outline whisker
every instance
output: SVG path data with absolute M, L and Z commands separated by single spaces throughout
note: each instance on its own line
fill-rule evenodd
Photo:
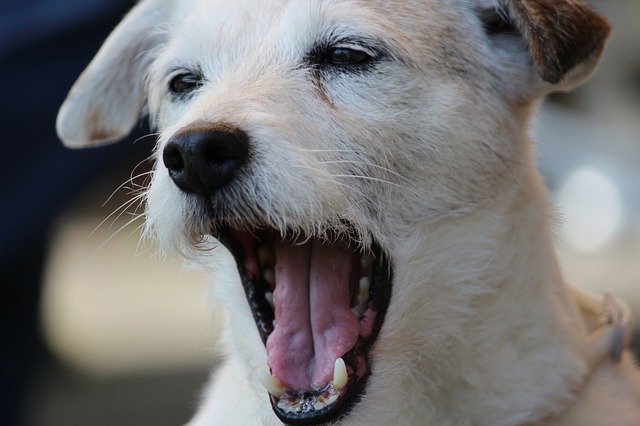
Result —
M 143 191 L 147 189 L 149 184 L 149 177 L 155 172 L 151 171 L 147 171 L 139 174 L 133 177 L 132 179 L 139 179 L 144 177 L 143 183 L 139 184 L 132 180 L 126 181 L 118 188 L 127 190 L 129 194 L 135 193 Z M 123 186 L 129 184 L 131 186 Z
M 140 232 L 140 237 L 139 235 L 137 246 L 136 244 L 136 249 L 134 253 L 134 257 L 136 257 L 144 253 L 140 251 L 141 245 L 142 245 L 145 238 L 146 233 L 144 231 L 145 224 L 143 221 L 135 230 L 135 232 Z M 151 249 L 150 245 L 147 250 Z
M 161 133 L 157 132 L 153 132 L 139 137 L 133 142 L 134 146 L 136 143 L 144 141 L 145 139 L 152 138 L 152 137 L 157 139 L 158 138 L 160 137 Z
M 320 164 L 352 164 L 370 167 L 378 169 L 386 172 L 405 181 L 410 182 L 410 180 L 404 176 L 397 172 L 381 165 L 369 162 L 364 161 L 348 160 L 342 159 L 344 160 L 333 160 L 321 161 Z
M 112 217 L 117 214 L 116 218 L 113 218 L 112 223 L 109 228 L 123 215 L 130 206 L 139 201 L 143 198 L 145 194 L 141 193 L 130 199 L 126 201 L 107 216 L 97 225 L 87 238 L 91 237 Z M 139 207 L 140 203 L 136 208 L 136 212 Z
M 381 179 L 363 175 L 339 174 L 331 174 L 330 177 L 335 178 L 346 178 L 348 177 L 374 181 L 405 189 L 407 189 L 401 185 L 397 184 L 388 180 Z M 293 167 L 303 169 L 315 171 L 319 172 L 322 174 L 326 172 L 325 170 L 305 165 L 301 165 L 293 165 Z M 357 189 L 353 187 L 346 186 L 347 188 L 352 190 L 357 191 Z M 328 178 L 324 181 L 330 181 Z M 338 183 L 339 182 L 331 181 L 334 183 Z
M 144 217 L 144 215 L 141 214 L 134 216 L 134 217 L 119 228 L 113 233 L 95 249 L 93 253 L 89 256 L 87 260 L 91 259 L 110 242 L 121 232 L 129 226 L 138 220 Z
M 144 198 L 145 194 L 141 193 L 131 198 L 131 199 L 126 202 L 119 208 L 120 212 L 113 220 L 109 228 L 123 215 L 127 213 L 127 209 L 136 203 L 137 203 L 134 210 L 131 214 L 140 214 L 136 212 L 138 212 L 143 203 L 139 202 L 140 200 Z
M 362 150 L 350 149 L 312 149 L 302 148 L 302 151 L 307 152 L 331 153 L 335 152 L 336 153 L 366 153 L 367 151 L 363 149 Z
M 378 164 L 366 161 L 359 160 L 339 159 L 331 160 L 320 161 L 319 164 L 352 164 L 358 166 L 370 167 L 379 170 L 383 171 L 393 176 L 406 183 L 410 184 L 413 182 L 405 176 L 393 170 Z M 393 186 L 409 190 L 413 193 L 418 194 L 416 190 L 398 183 L 393 182 L 389 180 L 361 175 L 348 175 L 331 175 L 337 177 L 351 177 L 380 182 Z M 366 153 L 366 150 L 350 149 L 303 149 L 307 152 L 334 153 Z
M 103 203 L 100 207 L 104 207 L 115 195 L 118 191 L 124 188 L 126 189 L 125 185 L 130 184 L 128 183 L 133 183 L 133 180 L 153 173 L 153 171 L 146 171 L 130 178 L 130 179 L 125 181 L 117 187 Z
M 353 178 L 378 182 L 405 189 L 405 187 L 396 183 L 386 180 L 369 176 L 362 175 L 340 174 L 333 174 L 330 176 L 340 178 Z
M 326 182 L 340 186 L 356 193 L 361 196 L 366 200 L 373 203 L 374 200 L 366 195 L 366 194 L 357 188 L 349 185 L 343 182 L 341 182 L 327 178 L 322 178 L 320 179 L 322 182 Z M 303 169 L 324 173 L 324 170 L 316 168 L 306 165 L 294 165 L 298 168 Z M 335 177 L 332 174 L 331 177 Z

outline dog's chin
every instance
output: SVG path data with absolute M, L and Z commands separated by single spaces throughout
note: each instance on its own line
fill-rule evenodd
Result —
M 383 323 L 391 294 L 392 268 L 387 256 L 375 241 L 363 247 L 346 233 L 330 232 L 320 238 L 299 233 L 255 228 L 242 229 L 227 226 L 217 228 L 213 234 L 228 248 L 235 258 L 248 301 L 263 342 L 266 346 L 271 374 L 265 374 L 260 378 L 267 389 L 274 412 L 283 423 L 305 425 L 332 422 L 347 414 L 350 408 L 361 398 L 372 367 L 369 352 Z

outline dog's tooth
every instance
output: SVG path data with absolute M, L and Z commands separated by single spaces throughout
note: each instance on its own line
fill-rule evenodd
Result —
M 264 269 L 263 272 L 263 277 L 265 281 L 266 281 L 270 288 L 272 291 L 275 287 L 275 281 L 276 283 L 275 277 L 275 273 L 273 269 Z
M 371 282 L 370 278 L 366 277 L 362 277 L 359 282 L 359 289 L 355 304 L 351 310 L 357 317 L 361 317 L 364 313 L 367 306 L 367 302 L 369 298 L 369 293 Z
M 278 398 L 279 398 L 284 394 L 285 388 L 277 378 L 265 371 L 259 370 L 257 374 L 257 377 L 261 384 L 264 386 L 268 393 Z
M 359 284 L 359 296 L 363 296 L 365 300 L 368 299 L 371 282 L 370 278 L 369 278 L 365 276 L 360 279 Z
M 274 309 L 274 306 L 273 293 L 268 291 L 266 292 L 265 293 L 265 298 L 267 302 L 268 302 L 272 309 Z
M 258 247 L 257 254 L 258 260 L 260 264 L 263 268 L 272 268 L 275 264 L 275 253 L 273 249 L 269 247 L 265 246 Z
M 345 362 L 342 358 L 337 358 L 334 365 L 333 382 L 333 386 L 335 390 L 340 390 L 347 384 L 348 380 L 348 375 Z
M 330 405 L 334 403 L 339 397 L 339 395 L 335 394 L 333 395 L 331 395 L 326 402 L 327 405 Z
M 336 394 L 333 394 L 327 398 L 321 397 L 315 402 L 313 403 L 316 410 L 320 410 L 332 405 L 333 404 L 337 401 L 340 395 Z
M 373 260 L 372 256 L 368 255 L 362 255 L 360 259 L 361 265 L 361 269 L 364 275 L 368 275 L 372 272 L 373 266 Z
M 358 306 L 366 304 L 366 303 L 369 298 L 369 293 L 370 289 L 371 281 L 368 277 L 362 277 L 359 282 L 359 291 L 357 299 L 357 304 Z

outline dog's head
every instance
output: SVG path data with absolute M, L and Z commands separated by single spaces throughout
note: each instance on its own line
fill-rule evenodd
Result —
M 128 134 L 145 108 L 159 133 L 156 170 L 148 192 L 148 221 L 164 245 L 192 246 L 213 234 L 234 255 L 251 310 L 267 349 L 273 408 L 284 422 L 306 424 L 335 419 L 356 401 L 366 401 L 366 378 L 376 376 L 376 338 L 402 322 L 402 303 L 410 303 L 411 287 L 425 281 L 416 272 L 431 232 L 440 222 L 499 204 L 517 187 L 518 180 L 532 168 L 525 124 L 536 99 L 553 90 L 567 90 L 586 79 L 596 65 L 610 28 L 605 20 L 577 0 L 447 0 L 366 1 L 350 0 L 296 1 L 143 0 L 119 25 L 73 88 L 61 110 L 57 123 L 60 136 L 71 148 L 113 142 Z M 385 315 L 396 316 L 392 325 L 385 323 Z M 400 286 L 406 299 L 396 297 Z

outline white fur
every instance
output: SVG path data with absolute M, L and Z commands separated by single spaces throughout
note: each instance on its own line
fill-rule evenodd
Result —
M 211 198 L 215 207 L 243 222 L 267 224 L 278 230 L 297 229 L 311 236 L 350 221 L 366 245 L 370 232 L 389 254 L 394 266 L 393 294 L 385 322 L 372 352 L 372 373 L 364 397 L 339 425 L 514 425 L 525 424 L 606 425 L 640 425 L 640 377 L 627 353 L 620 365 L 607 361 L 591 373 L 588 364 L 587 326 L 565 284 L 553 250 L 547 195 L 536 167 L 527 124 L 539 98 L 549 91 L 569 88 L 583 81 L 596 65 L 599 51 L 568 74 L 560 85 L 552 86 L 538 77 L 522 39 L 512 36 L 490 40 L 477 22 L 477 9 L 501 3 L 493 0 L 406 1 L 310 0 L 145 0 L 130 14 L 80 80 L 63 107 L 58 124 L 62 139 L 74 146 L 116 139 L 127 133 L 145 101 L 152 121 L 160 132 L 158 153 L 176 131 L 197 122 L 230 123 L 249 133 L 254 151 L 251 165 L 240 181 Z M 176 188 L 160 160 L 148 192 L 148 224 L 163 245 L 199 259 L 212 272 L 215 309 L 226 311 L 228 363 L 216 373 L 190 426 L 279 424 L 255 375 L 266 367 L 266 356 L 230 254 L 205 234 L 208 220 L 197 200 Z M 325 75 L 320 95 L 307 70 L 298 65 L 319 37 L 374 39 L 391 53 L 372 73 Z M 189 101 L 170 100 L 166 90 L 172 67 L 199 67 L 207 81 Z M 142 37 L 149 42 L 141 49 L 129 43 Z M 257 215 L 256 204 L 266 209 L 266 217 Z M 134 58 L 140 59 L 136 66 L 123 66 Z M 112 90 L 115 79 L 123 90 Z

